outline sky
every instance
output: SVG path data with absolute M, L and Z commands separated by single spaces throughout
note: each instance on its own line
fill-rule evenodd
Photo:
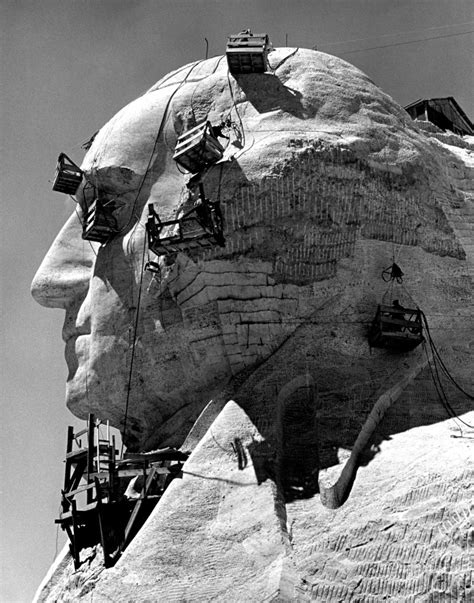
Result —
M 474 121 L 474 78 L 472 62 L 474 19 L 474 4 L 467 0 L 253 0 L 0 0 L 0 140 L 2 217 L 0 290 L 1 298 L 1 397 L 0 476 L 2 485 L 0 503 L 0 600 L 5 603 L 31 601 L 36 588 L 66 539 L 53 523 L 58 511 L 63 475 L 67 425 L 83 426 L 64 405 L 66 372 L 61 335 L 63 311 L 38 307 L 29 294 L 30 281 L 58 231 L 70 214 L 73 203 L 50 189 L 57 157 L 62 150 L 79 164 L 83 155 L 81 145 L 123 106 L 138 96 L 169 71 L 206 56 L 205 37 L 209 42 L 209 57 L 224 54 L 227 36 L 249 26 L 255 32 L 268 32 L 274 46 L 317 48 L 353 63 L 402 106 L 420 98 L 454 96 L 467 115 Z

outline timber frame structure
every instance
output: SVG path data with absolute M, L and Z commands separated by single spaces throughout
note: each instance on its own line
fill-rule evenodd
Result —
M 101 423 L 90 413 L 87 428 L 74 434 L 73 426 L 68 428 L 64 486 L 61 492 L 62 496 L 60 517 L 56 521 L 67 534 L 70 542 L 70 549 L 76 570 L 81 566 L 80 551 L 100 543 L 102 547 L 105 567 L 112 567 L 143 524 L 168 486 L 175 477 L 180 477 L 183 464 L 189 455 L 174 449 L 168 448 L 149 453 L 128 453 L 121 459 L 115 444 L 115 438 L 110 439 L 107 425 L 107 438 L 101 438 L 99 427 Z

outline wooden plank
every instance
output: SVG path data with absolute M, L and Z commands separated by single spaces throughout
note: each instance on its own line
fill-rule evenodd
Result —
M 79 510 L 76 509 L 76 514 L 79 513 L 83 513 L 91 511 L 95 509 L 97 505 L 96 501 L 93 502 L 88 504 Z M 55 521 L 57 522 L 61 522 L 67 520 L 73 516 L 71 511 L 67 511 L 69 512 L 61 513 L 60 515 L 60 519 Z M 74 503 L 75 505 L 75 501 L 71 501 Z
M 89 416 L 88 433 L 88 440 L 87 463 L 87 475 L 88 473 L 87 481 L 90 482 L 92 478 L 90 476 L 93 472 L 93 463 L 94 441 L 94 414 L 90 412 Z M 88 491 L 87 496 L 87 501 L 89 504 L 92 500 L 91 493 L 92 492 Z
M 144 500 L 145 500 L 147 492 L 151 485 L 157 468 L 153 467 L 152 468 L 142 491 L 141 497 L 136 503 L 125 529 L 123 545 L 122 546 L 122 550 L 126 547 L 129 541 L 131 533 L 135 523 Z
M 72 451 L 72 444 L 74 437 L 73 426 L 69 426 L 68 428 L 67 439 L 67 443 L 66 454 Z
M 72 554 L 74 561 L 74 565 L 76 570 L 80 567 L 80 563 L 79 553 L 77 540 L 78 532 L 79 528 L 78 528 L 76 512 L 76 505 L 74 501 L 72 501 L 72 509 L 71 511 L 73 528 L 72 549 Z
M 84 471 L 86 466 L 85 460 L 84 460 L 77 464 L 73 473 L 69 478 L 68 482 L 65 486 L 64 491 L 70 491 L 76 489 L 84 475 Z M 70 475 L 70 468 L 68 472 Z M 67 460 L 66 464 L 69 462 Z
M 90 484 L 85 484 L 82 486 L 73 490 L 64 492 L 64 496 L 69 498 L 74 496 L 77 494 L 94 488 L 94 483 L 88 483 Z
M 68 452 L 66 455 L 66 460 L 72 460 L 77 458 L 79 460 L 83 457 L 87 456 L 88 450 L 85 448 L 81 448 L 83 449 L 79 449 L 72 451 Z
M 152 462 L 162 460 L 170 460 L 183 461 L 187 460 L 189 455 L 180 451 L 170 448 L 168 448 L 149 453 L 127 453 L 127 458 L 120 462 L 126 463 L 128 461 L 137 462 L 141 461 Z
M 108 479 L 109 477 L 109 472 L 107 471 L 102 471 L 98 472 L 94 472 L 90 474 L 91 479 L 97 478 L 102 479 Z
M 395 318 L 391 317 L 387 317 L 383 316 L 381 319 L 382 326 L 387 325 L 395 325 L 408 328 L 417 328 L 421 329 L 421 324 L 417 322 L 408 320 Z
M 139 475 L 143 475 L 143 469 L 118 469 L 118 477 L 133 477 Z M 164 467 L 154 467 L 156 474 L 169 474 L 172 472 L 168 468 Z
M 95 477 L 95 485 L 97 492 L 97 507 L 99 527 L 101 543 L 103 551 L 104 562 L 105 568 L 111 567 L 112 563 L 110 552 L 109 544 L 104 523 L 103 509 L 101 497 L 101 486 L 99 480 Z

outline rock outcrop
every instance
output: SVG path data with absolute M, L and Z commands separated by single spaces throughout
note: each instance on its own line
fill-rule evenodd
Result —
M 469 141 L 420 128 L 402 109 L 357 69 L 335 57 L 303 49 L 278 49 L 270 54 L 271 73 L 231 77 L 222 56 L 195 63 L 171 73 L 114 117 L 97 135 L 83 163 L 87 182 L 77 197 L 83 207 L 96 187 L 114 199 L 120 234 L 98 250 L 82 244 L 80 223 L 74 214 L 58 237 L 35 278 L 33 293 L 42 304 L 66 308 L 65 347 L 69 370 L 67 403 L 82 418 L 91 410 L 125 430 L 124 438 L 132 450 L 174 445 L 193 450 L 181 481 L 176 479 L 114 569 L 101 570 L 99 553 L 71 577 L 67 554 L 40 590 L 39 600 L 67 601 L 92 596 L 98 601 L 221 601 L 307 600 L 326 601 L 434 600 L 434 595 L 469 600 L 468 551 L 472 544 L 469 497 L 472 475 L 468 471 L 473 403 L 455 384 L 472 393 L 474 234 L 473 151 Z M 202 119 L 231 121 L 224 159 L 201 175 L 208 198 L 221 201 L 227 246 L 181 253 L 170 259 L 147 255 L 144 225 L 149 202 L 165 220 L 190 208 L 194 200 L 193 179 L 179 172 L 172 158 L 177 137 L 186 128 Z M 454 379 L 439 389 L 432 376 L 434 347 L 397 355 L 367 345 L 367 333 L 378 303 L 395 299 L 424 311 L 434 343 Z M 379 275 L 395 261 L 404 269 L 403 283 L 385 283 Z M 440 399 L 449 398 L 452 409 L 464 422 L 456 432 Z M 147 258 L 160 264 L 159 274 L 142 271 Z

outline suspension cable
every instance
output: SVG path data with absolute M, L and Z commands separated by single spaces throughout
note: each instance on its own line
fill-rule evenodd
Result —
M 474 429 L 474 426 L 469 424 L 459 417 L 449 402 L 447 395 L 443 386 L 438 367 L 438 362 L 441 366 L 445 374 L 458 389 L 471 400 L 474 400 L 474 397 L 467 392 L 457 383 L 448 370 L 441 357 L 437 349 L 431 336 L 427 319 L 425 314 L 420 310 L 432 356 L 433 366 L 431 364 L 430 360 L 428 359 L 430 370 L 439 398 L 449 415 L 455 420 L 470 428 Z M 424 344 L 425 351 L 426 353 L 426 347 Z
M 181 88 L 184 85 L 194 69 L 202 62 L 202 60 L 197 62 L 191 67 L 186 75 L 169 97 L 166 104 L 158 131 L 155 137 L 153 146 L 145 172 L 137 191 L 132 207 L 128 221 L 118 234 L 124 233 L 134 218 L 134 212 L 141 192 L 151 167 L 152 162 L 155 154 L 159 139 L 162 132 L 168 116 L 168 110 L 172 100 L 175 95 Z
M 132 349 L 129 374 L 128 379 L 126 400 L 124 418 L 124 422 L 122 442 L 122 454 L 123 450 L 124 442 L 126 435 L 128 414 L 133 368 L 135 356 L 136 343 L 137 337 L 139 318 L 141 299 L 143 285 L 143 281 L 145 257 L 147 238 L 144 234 L 143 241 L 143 246 L 141 263 L 139 288 L 133 335 L 132 345 Z

